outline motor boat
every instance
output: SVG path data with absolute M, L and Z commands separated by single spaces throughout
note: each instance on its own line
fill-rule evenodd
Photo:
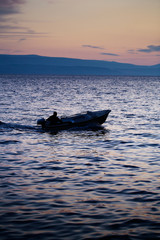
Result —
M 51 124 L 51 122 L 47 120 L 44 119 L 44 118 L 37 120 L 37 125 L 41 125 L 42 129 L 46 130 L 47 131 L 54 131 L 65 130 L 75 128 L 85 127 L 90 126 L 99 126 L 103 124 L 106 120 L 111 110 L 103 110 L 99 111 L 88 111 L 84 113 L 81 113 L 77 114 L 67 117 L 62 117 L 60 118 L 60 122 L 55 124 Z

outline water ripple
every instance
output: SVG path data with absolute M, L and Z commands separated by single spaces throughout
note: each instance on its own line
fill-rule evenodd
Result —
M 160 91 L 159 78 L 141 77 L 116 77 L 54 76 L 0 76 L 2 83 L 0 89 L 2 107 L 0 120 L 9 122 L 9 126 L 1 124 L 0 129 L 0 215 L 1 219 L 0 226 L 0 239 L 5 240 L 15 240 L 19 239 L 30 240 L 56 240 L 67 239 L 74 240 L 78 239 L 87 240 L 143 240 L 160 240 L 160 218 L 160 192 L 159 181 L 160 177 L 159 146 L 159 127 L 158 120 L 159 100 L 158 96 Z M 51 114 L 53 110 L 57 110 L 59 115 L 68 115 L 87 110 L 105 109 L 111 107 L 112 111 L 103 129 L 94 130 L 88 129 L 65 131 L 54 133 L 47 133 L 40 131 L 35 126 L 37 118 L 46 117 Z

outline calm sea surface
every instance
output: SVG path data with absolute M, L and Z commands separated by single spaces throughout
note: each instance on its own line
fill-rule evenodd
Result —
M 9 123 L 8 125 L 0 125 L 0 240 L 15 240 L 19 239 L 32 240 L 81 240 L 104 239 L 108 240 L 160 239 L 160 77 L 124 77 L 70 76 L 38 76 L 0 76 L 0 120 Z M 56 110 L 59 116 L 77 113 L 88 110 L 102 110 L 111 109 L 112 111 L 104 125 L 104 129 L 94 131 L 86 129 L 59 132 L 55 134 L 42 132 L 35 127 L 37 119 L 51 115 Z

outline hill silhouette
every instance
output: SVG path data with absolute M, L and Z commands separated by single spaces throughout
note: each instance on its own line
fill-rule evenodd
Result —
M 149 66 L 141 66 L 132 64 L 113 62 L 109 61 L 93 60 L 86 60 L 70 58 L 49 57 L 36 55 L 6 55 L 0 54 L 0 74 L 44 74 L 67 75 L 132 75 L 139 76 L 137 75 L 146 76 L 160 76 L 160 64 Z

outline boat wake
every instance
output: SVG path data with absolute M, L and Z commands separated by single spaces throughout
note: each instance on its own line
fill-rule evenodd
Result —
M 38 131 L 42 131 L 41 129 L 36 126 L 25 125 L 13 123 L 7 123 L 0 121 L 0 130 L 11 129 L 23 130 L 25 131 L 29 130 Z
M 28 131 L 44 132 L 53 133 L 57 133 L 63 130 L 57 129 L 43 129 L 39 126 L 35 126 L 25 125 L 13 123 L 7 123 L 0 121 L 0 131 L 11 130 Z M 102 126 L 98 124 L 94 123 L 90 123 L 84 126 L 78 127 L 75 126 L 69 129 L 66 130 L 68 131 L 104 131 L 104 133 L 106 129 Z M 64 129 L 63 131 L 65 131 Z

